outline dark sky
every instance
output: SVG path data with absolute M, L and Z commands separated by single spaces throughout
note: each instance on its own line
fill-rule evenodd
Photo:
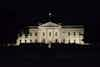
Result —
M 100 18 L 99 13 L 98 15 L 99 12 L 97 8 L 98 8 L 98 6 L 91 4 L 85 3 L 85 5 L 81 3 L 67 2 L 51 1 L 45 2 L 47 1 L 39 1 L 31 2 L 27 1 L 21 2 L 22 1 L 18 2 L 17 1 L 15 2 L 2 3 L 0 9 L 0 32 L 1 30 L 0 35 L 1 33 L 0 38 L 1 42 L 12 41 L 16 38 L 16 35 L 17 31 L 24 27 L 25 25 L 34 24 L 32 25 L 36 24 L 36 21 L 37 19 L 41 17 L 45 17 L 49 15 L 48 14 L 49 9 L 52 9 L 55 13 L 57 17 L 58 17 L 58 16 L 63 18 L 64 22 L 62 23 L 67 24 L 83 24 L 87 26 L 89 37 L 90 41 L 94 41 L 99 42 L 99 38 L 100 36 L 96 36 L 99 35 L 99 32 L 97 33 L 98 28 L 100 28 L 99 26 Z M 35 20 L 33 23 L 32 19 Z

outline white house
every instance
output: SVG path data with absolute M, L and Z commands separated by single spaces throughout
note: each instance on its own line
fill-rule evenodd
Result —
M 47 22 L 43 24 L 36 26 L 28 26 L 29 30 L 29 33 L 27 37 L 25 37 L 25 34 L 21 34 L 23 35 L 21 36 L 20 37 L 18 33 L 18 37 L 16 41 L 16 45 L 20 45 L 20 43 L 37 43 L 35 42 L 40 43 L 48 43 L 46 44 L 50 43 L 54 43 L 58 42 L 59 43 L 63 43 L 67 44 L 70 43 L 74 43 L 82 45 L 84 45 L 84 40 L 83 42 L 84 36 L 84 26 L 82 25 L 65 25 L 63 26 L 59 24 L 57 24 L 51 21 L 50 21 L 48 22 Z

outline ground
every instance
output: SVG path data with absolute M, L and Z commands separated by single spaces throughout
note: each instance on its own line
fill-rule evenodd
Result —
M 84 48 L 80 49 L 79 47 L 79 49 L 65 48 L 67 49 L 63 48 L 65 49 L 59 48 L 53 49 L 52 47 L 51 49 L 45 48 L 20 48 L 22 49 L 18 48 L 12 47 L 14 48 L 1 48 L 0 53 L 0 64 L 33 64 L 31 63 L 38 64 L 56 64 L 54 63 L 61 64 L 59 63 L 63 64 L 66 63 L 71 64 L 69 63 L 80 64 L 93 64 L 97 63 L 97 65 L 100 61 L 100 58 L 99 51 L 95 51 L 97 50 L 93 48 Z

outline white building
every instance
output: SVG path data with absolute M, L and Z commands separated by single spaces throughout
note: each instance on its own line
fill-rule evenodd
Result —
M 18 33 L 18 37 L 16 41 L 16 45 L 20 45 L 20 43 L 48 43 L 46 44 L 50 43 L 54 43 L 58 42 L 59 43 L 63 43 L 67 44 L 70 43 L 74 43 L 82 45 L 84 45 L 84 40 L 83 42 L 84 36 L 84 26 L 82 25 L 67 25 L 63 26 L 59 24 L 57 24 L 53 22 L 49 21 L 51 22 L 47 22 L 43 24 L 36 26 L 28 26 L 29 28 L 29 33 L 27 37 L 26 38 L 24 34 L 21 35 L 23 36 L 19 36 L 19 35 Z

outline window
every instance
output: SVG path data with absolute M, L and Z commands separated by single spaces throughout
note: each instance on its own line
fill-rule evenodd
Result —
M 68 32 L 68 35 L 70 35 L 70 32 Z
M 25 44 L 27 41 L 28 40 L 25 40 Z
M 37 33 L 35 33 L 35 36 L 37 36 Z
M 76 32 L 73 33 L 75 37 L 76 33 Z
M 43 36 L 45 36 L 45 33 L 43 31 Z
M 55 36 L 57 36 L 57 32 L 55 32 Z
M 32 43 L 32 40 L 29 41 Z
M 49 36 L 51 36 L 51 32 L 49 32 Z
M 57 43 L 58 41 L 56 38 L 55 42 Z

